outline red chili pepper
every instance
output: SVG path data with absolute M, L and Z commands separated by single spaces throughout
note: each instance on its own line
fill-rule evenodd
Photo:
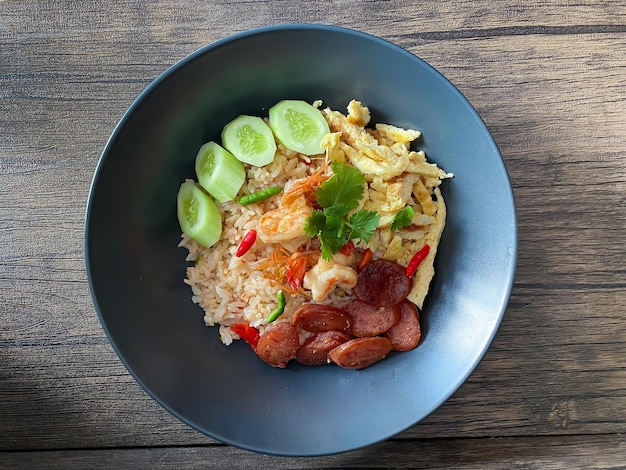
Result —
M 244 322 L 246 323 L 234 324 L 230 326 L 231 331 L 237 334 L 244 340 L 250 344 L 254 348 L 256 348 L 260 338 L 260 334 L 258 329 L 250 326 L 248 322 Z
M 406 268 L 405 274 L 408 277 L 412 276 L 416 271 L 420 264 L 425 258 L 428 254 L 430 250 L 429 245 L 424 245 L 412 258 Z
M 339 254 L 340 253 L 346 256 L 349 256 L 352 250 L 353 251 L 354 249 L 354 245 L 351 239 L 339 250 Z
M 373 255 L 373 253 L 371 249 L 367 248 L 363 253 L 363 255 L 358 265 L 357 270 L 357 271 L 361 271 L 369 262 L 371 259 Z
M 256 230 L 252 229 L 245 234 L 236 252 L 236 257 L 240 257 L 247 253 L 256 241 L 257 234 Z

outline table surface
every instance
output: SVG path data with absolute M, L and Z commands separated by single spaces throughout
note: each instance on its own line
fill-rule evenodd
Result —
M 242 467 L 299 468 L 325 467 L 502 468 L 626 468 L 626 459 L 626 201 L 626 3 L 619 1 L 463 1 L 355 0 L 335 1 L 277 0 L 163 1 L 127 0 L 0 0 L 0 467 L 133 468 Z M 132 379 L 108 343 L 92 304 L 86 278 L 83 248 L 84 213 L 93 172 L 109 134 L 133 99 L 166 68 L 205 44 L 252 27 L 295 22 L 325 23 L 360 29 L 396 43 L 427 61 L 451 80 L 476 108 L 497 141 L 510 176 L 518 208 L 519 250 L 516 280 L 502 325 L 482 362 L 460 390 L 424 421 L 385 442 L 345 454 L 311 458 L 283 458 L 257 454 L 221 444 L 189 428 L 158 406 Z

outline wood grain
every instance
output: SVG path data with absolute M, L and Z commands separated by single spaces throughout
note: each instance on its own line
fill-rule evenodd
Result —
M 224 446 L 138 448 L 107 450 L 59 451 L 8 453 L 3 455 L 6 466 L 35 469 L 66 467 L 77 468 L 130 468 L 141 462 L 142 466 L 154 469 L 187 468 L 191 469 L 224 468 L 318 469 L 325 468 L 388 468 L 391 461 L 394 468 L 487 470 L 504 468 L 512 470 L 531 469 L 553 470 L 560 469 L 623 469 L 623 459 L 626 454 L 626 437 L 617 435 L 606 438 L 598 436 L 563 436 L 550 438 L 444 439 L 388 441 L 355 451 L 335 456 L 303 458 L 289 458 L 255 454 L 246 451 Z
M 623 433 L 626 428 L 626 281 L 624 235 L 626 228 L 626 7 L 622 1 L 433 2 L 385 1 L 175 1 L 147 2 L 132 0 L 96 2 L 0 0 L 0 371 L 0 457 L 0 467 L 108 466 L 123 467 L 146 461 L 158 466 L 198 466 L 209 461 L 219 464 L 265 465 L 277 468 L 376 466 L 375 462 L 420 468 L 617 468 L 626 461 Z M 183 425 L 160 408 L 130 377 L 106 340 L 91 303 L 83 261 L 83 220 L 90 182 L 101 151 L 115 125 L 137 94 L 172 64 L 207 43 L 251 27 L 305 21 L 351 27 L 386 38 L 410 50 L 444 73 L 467 97 L 486 122 L 504 157 L 516 198 L 519 229 L 518 269 L 513 293 L 500 330 L 480 366 L 454 396 L 427 419 L 388 442 L 344 456 L 298 460 L 263 457 L 221 445 Z

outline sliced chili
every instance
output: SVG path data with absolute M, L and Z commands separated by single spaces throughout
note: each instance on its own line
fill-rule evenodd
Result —
M 237 334 L 254 348 L 256 348 L 260 338 L 260 334 L 258 329 L 249 325 L 248 321 L 238 324 L 234 324 L 230 326 L 231 331 Z
M 412 258 L 406 268 L 405 272 L 407 277 L 412 276 L 416 271 L 420 264 L 425 258 L 428 254 L 430 250 L 430 245 L 424 245 Z
M 358 265 L 357 270 L 360 271 L 367 265 L 372 258 L 373 254 L 372 250 L 368 248 L 367 247 L 363 253 L 362 257 Z
M 256 240 L 257 234 L 256 230 L 252 229 L 246 233 L 243 238 L 236 252 L 236 257 L 240 257 L 247 253 L 254 244 Z
M 354 244 L 351 239 L 339 250 L 339 254 L 340 253 L 346 256 L 349 256 L 350 254 L 354 249 Z

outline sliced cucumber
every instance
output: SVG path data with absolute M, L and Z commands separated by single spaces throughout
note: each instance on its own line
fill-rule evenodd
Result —
M 209 247 L 218 241 L 221 235 L 222 229 L 222 222 L 221 215 L 214 201 L 201 189 L 194 182 L 188 181 L 181 184 L 177 197 L 177 213 L 180 226 L 184 234 L 204 246 Z
M 222 145 L 232 153 L 236 158 L 242 162 L 257 166 L 263 166 L 272 162 L 276 151 L 276 145 L 272 131 L 267 125 L 264 120 L 258 117 L 245 115 L 241 115 L 226 125 L 222 132 Z
M 246 173 L 242 163 L 229 152 L 215 142 L 212 141 L 205 144 L 200 148 L 195 161 L 195 168 L 198 181 L 202 187 L 220 203 L 233 200 L 245 181 Z
M 324 152 L 321 146 L 322 138 L 330 132 L 327 122 L 319 110 L 305 101 L 297 100 L 283 100 L 269 109 L 269 124 L 279 142 L 289 149 L 307 155 L 316 155 Z

